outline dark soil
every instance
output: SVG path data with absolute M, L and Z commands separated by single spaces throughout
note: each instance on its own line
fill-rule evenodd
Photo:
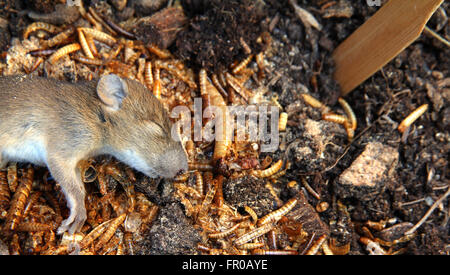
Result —
M 344 114 L 338 102 L 339 87 L 332 77 L 334 69 L 331 53 L 340 43 L 377 11 L 379 7 L 370 7 L 363 1 L 340 0 L 336 6 L 320 10 L 328 1 L 321 0 L 309 1 L 303 0 L 293 1 L 313 14 L 322 26 L 322 31 L 305 27 L 287 0 L 243 1 L 218 1 L 184 0 L 183 4 L 189 23 L 169 49 L 194 69 L 206 67 L 209 71 L 223 71 L 236 61 L 242 60 L 247 54 L 240 40 L 244 40 L 254 54 L 266 49 L 266 78 L 257 84 L 266 86 L 271 93 L 278 95 L 278 101 L 289 114 L 287 131 L 281 134 L 282 142 L 279 149 L 271 155 L 274 160 L 284 156 L 291 162 L 291 168 L 272 185 L 283 202 L 300 192 L 309 208 L 307 217 L 314 222 L 312 228 L 324 230 L 340 244 L 351 243 L 349 254 L 367 254 L 365 247 L 358 240 L 363 234 L 360 227 L 368 221 L 389 220 L 386 227 L 402 224 L 397 230 L 404 232 L 421 219 L 433 203 L 441 197 L 449 187 L 450 130 L 450 87 L 448 83 L 450 66 L 450 48 L 425 33 L 389 63 L 345 97 L 355 112 L 358 123 L 354 139 L 350 144 L 346 138 L 345 130 L 339 125 L 322 121 L 320 112 L 305 103 L 299 93 L 308 92 L 329 106 L 334 112 Z M 195 246 L 201 238 L 199 233 L 184 214 L 182 207 L 171 195 L 171 183 L 162 183 L 137 187 L 162 208 L 146 239 L 141 242 L 138 254 L 199 254 Z M 392 174 L 372 200 L 358 199 L 336 187 L 340 176 L 357 158 L 372 141 L 391 147 L 398 152 L 398 160 Z M 403 248 L 404 254 L 450 254 L 449 230 L 450 207 L 448 197 L 434 211 L 417 231 L 417 236 L 410 241 L 396 245 L 394 251 Z M 224 181 L 225 200 L 235 206 L 252 205 L 261 216 L 279 207 L 263 184 L 247 178 Z M 20 37 L 20 32 L 30 21 L 19 12 L 28 8 L 22 1 L 0 1 L 0 15 L 9 21 L 8 28 L 0 27 L 11 35 L 0 35 L 0 50 L 6 50 L 10 37 Z M 408 136 L 403 136 L 395 128 L 411 112 L 424 103 L 430 104 L 428 111 L 415 122 Z M 441 12 L 436 12 L 427 25 L 444 37 L 450 39 L 450 25 Z M 306 130 L 307 119 L 318 122 L 324 140 L 318 140 Z M 301 177 L 320 195 L 320 201 L 303 188 Z M 323 212 L 310 214 L 321 201 L 331 206 Z M 270 33 L 271 41 L 269 45 L 256 39 L 265 31 Z M 400 233 L 383 231 L 373 233 L 396 239 Z M 450 3 L 443 2 L 441 9 L 450 15 Z M 339 17 L 339 6 L 345 8 L 346 17 Z M 296 187 L 287 187 L 287 183 L 294 180 L 300 184 Z M 45 5 L 33 5 L 37 10 L 46 9 Z M 300 215 L 297 207 L 290 215 Z

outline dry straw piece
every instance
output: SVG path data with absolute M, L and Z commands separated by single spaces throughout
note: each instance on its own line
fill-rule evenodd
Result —
M 424 28 L 426 23 L 439 6 L 443 3 L 443 0 L 390 0 L 350 36 L 343 42 L 338 47 L 333 53 L 333 57 L 336 63 L 336 69 L 334 77 L 339 83 L 341 87 L 341 95 L 347 94 L 372 75 L 396 56 L 418 38 Z

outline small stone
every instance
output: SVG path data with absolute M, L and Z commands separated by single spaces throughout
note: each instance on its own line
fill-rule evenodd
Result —
M 371 142 L 366 146 L 364 151 L 360 154 L 350 167 L 345 170 L 340 176 L 335 185 L 336 192 L 340 197 L 345 198 L 353 197 L 365 201 L 371 200 L 377 195 L 384 191 L 387 182 L 391 179 L 399 158 L 399 154 L 397 149 L 382 144 L 378 142 Z

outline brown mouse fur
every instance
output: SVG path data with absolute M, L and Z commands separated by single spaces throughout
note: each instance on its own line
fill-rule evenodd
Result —
M 47 166 L 55 179 L 61 186 L 65 194 L 71 214 L 58 229 L 58 234 L 67 230 L 72 233 L 79 231 L 86 218 L 86 211 L 84 202 L 85 190 L 79 172 L 76 167 L 79 161 L 94 156 L 104 154 L 112 155 L 121 161 L 151 177 L 161 176 L 170 178 L 183 171 L 187 171 L 187 158 L 180 142 L 173 139 L 171 135 L 171 123 L 161 103 L 141 84 L 132 80 L 122 79 L 115 75 L 101 76 L 99 81 L 72 83 L 32 76 L 10 76 L 0 77 L 0 168 L 4 167 L 8 161 L 30 162 L 39 165 Z

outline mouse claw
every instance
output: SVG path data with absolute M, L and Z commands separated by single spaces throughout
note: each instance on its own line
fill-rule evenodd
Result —
M 68 247 L 69 255 L 80 255 L 81 248 L 79 243 L 77 242 L 73 242 L 69 243 Z
M 79 210 L 77 211 L 71 211 L 71 213 L 69 217 L 61 223 L 60 227 L 57 230 L 57 234 L 62 234 L 67 231 L 68 231 L 68 233 L 72 235 L 75 233 L 79 232 L 80 230 L 87 218 L 86 211 L 84 210 Z

